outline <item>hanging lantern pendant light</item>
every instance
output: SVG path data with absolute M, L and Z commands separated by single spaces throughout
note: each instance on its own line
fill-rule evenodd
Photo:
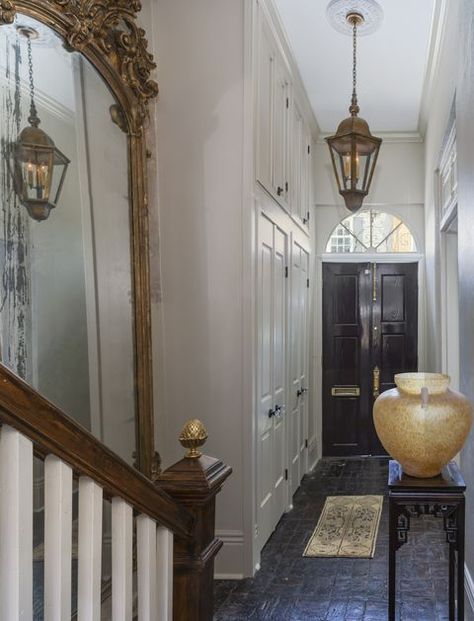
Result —
M 21 203 L 27 210 L 31 218 L 38 221 L 47 219 L 51 211 L 57 204 L 64 182 L 70 160 L 56 147 L 54 141 L 39 127 L 40 123 L 35 102 L 35 96 L 32 55 L 32 40 L 38 37 L 37 32 L 31 28 L 19 27 L 18 32 L 27 39 L 30 97 L 30 114 L 28 119 L 29 125 L 22 130 L 16 142 L 11 145 L 9 158 L 15 191 Z
M 382 139 L 372 136 L 367 121 L 357 116 L 360 110 L 357 97 L 357 27 L 364 22 L 364 17 L 360 13 L 352 12 L 345 17 L 352 26 L 353 38 L 353 89 L 351 103 L 349 110 L 351 116 L 341 122 L 334 136 L 326 138 L 329 148 L 339 192 L 343 197 L 348 211 L 355 212 L 359 210 L 370 188 Z

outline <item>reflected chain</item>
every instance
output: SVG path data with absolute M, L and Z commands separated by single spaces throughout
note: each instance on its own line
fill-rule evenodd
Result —
M 33 73 L 32 45 L 32 44 L 30 35 L 27 38 L 28 61 L 29 71 L 29 81 L 31 102 L 30 107 L 30 118 L 28 119 L 31 124 L 36 127 L 39 125 L 39 120 L 35 100 L 34 78 Z

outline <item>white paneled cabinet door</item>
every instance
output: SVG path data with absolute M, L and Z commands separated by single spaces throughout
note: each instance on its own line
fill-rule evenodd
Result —
M 308 408 L 308 347 L 309 277 L 309 253 L 298 243 L 294 240 L 292 248 L 291 276 L 290 319 L 290 385 L 288 425 L 290 461 L 290 485 L 291 497 L 296 492 L 307 469 Z
M 257 179 L 266 190 L 282 205 L 287 208 L 289 204 L 289 182 L 288 169 L 289 165 L 288 128 L 290 81 L 284 60 L 281 54 L 277 51 L 274 37 L 264 16 L 259 13 L 258 46 L 257 112 L 257 138 L 256 171 Z
M 304 132 L 304 122 L 298 106 L 297 102 L 293 100 L 292 111 L 291 142 L 291 151 L 292 155 L 290 165 L 291 169 L 290 192 L 290 199 L 291 213 L 294 218 L 300 221 L 302 220 L 302 174 L 303 154 L 302 147 Z
M 274 282 L 273 311 L 273 379 L 274 413 L 272 417 L 274 441 L 273 466 L 274 491 L 275 499 L 273 524 L 277 524 L 280 517 L 286 508 L 287 498 L 286 472 L 287 468 L 286 433 L 286 384 L 287 380 L 286 357 L 286 321 L 287 313 L 286 309 L 287 299 L 286 289 L 287 243 L 286 235 L 278 228 L 274 226 L 274 273 L 273 278 Z
M 283 206 L 288 206 L 289 185 L 288 178 L 288 169 L 289 159 L 287 151 L 288 136 L 289 84 L 283 62 L 277 56 L 275 66 L 274 95 L 274 100 L 273 104 L 274 114 L 272 126 L 273 159 L 272 176 L 272 189 L 278 200 Z
M 286 273 L 287 239 L 285 234 L 263 214 L 258 217 L 258 278 L 257 301 L 258 323 L 258 446 L 257 503 L 258 539 L 261 547 L 268 539 L 286 507 L 287 490 L 285 473 L 286 467 L 286 430 L 285 419 L 286 397 L 286 305 L 287 296 L 285 271 Z
M 260 15 L 261 23 L 259 29 L 258 63 L 257 98 L 257 152 L 256 156 L 257 172 L 257 178 L 264 187 L 271 192 L 272 185 L 273 163 L 273 131 L 275 67 L 275 55 L 270 32 L 266 23 Z
M 309 223 L 313 200 L 312 198 L 313 190 L 312 159 L 311 149 L 312 139 L 311 132 L 308 126 L 304 123 L 303 130 L 303 138 L 301 146 L 302 168 L 301 190 L 302 198 L 301 216 L 303 224 L 309 229 Z

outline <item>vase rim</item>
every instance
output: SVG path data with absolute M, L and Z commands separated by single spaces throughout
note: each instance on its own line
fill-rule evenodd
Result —
M 451 379 L 449 375 L 440 373 L 416 372 L 404 373 L 396 374 L 394 378 L 396 386 L 404 392 L 411 394 L 421 394 L 421 391 L 424 387 L 428 389 L 429 394 L 442 394 L 448 389 Z

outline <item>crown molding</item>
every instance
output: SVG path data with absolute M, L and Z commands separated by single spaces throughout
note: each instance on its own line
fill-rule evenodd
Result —
M 374 135 L 381 138 L 385 143 L 423 143 L 424 139 L 423 135 L 419 131 L 405 132 L 382 132 L 374 131 Z M 318 138 L 317 143 L 320 144 L 324 143 L 326 137 L 330 137 L 331 133 L 321 133 Z
M 443 45 L 446 28 L 448 8 L 448 0 L 435 0 L 435 4 L 433 12 L 425 70 L 420 108 L 418 123 L 418 130 L 421 136 L 425 135 L 428 123 L 430 104 L 432 100 L 433 91 L 437 80 L 441 58 L 441 53 Z
M 45 110 L 57 118 L 69 122 L 73 122 L 75 117 L 75 112 L 48 95 L 43 91 L 36 87 L 35 92 L 35 97 L 36 103 L 40 110 Z M 29 101 L 30 93 L 29 83 L 22 79 L 21 78 L 19 85 L 21 96 Z M 0 78 L 0 85 L 4 87 L 11 87 L 11 81 L 10 81 L 2 75 Z

